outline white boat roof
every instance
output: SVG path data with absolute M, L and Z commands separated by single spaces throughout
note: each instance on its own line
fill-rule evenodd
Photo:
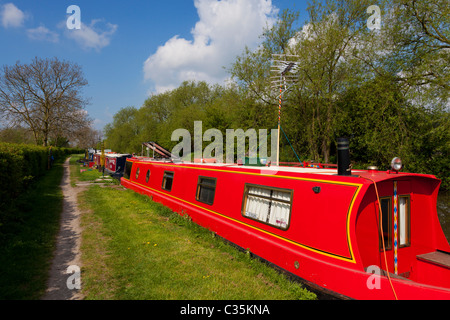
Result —
M 243 170 L 261 170 L 265 174 L 274 174 L 278 172 L 303 173 L 309 173 L 327 175 L 337 175 L 337 168 L 321 168 L 313 167 L 291 166 L 277 166 L 273 165 L 269 166 L 261 166 L 243 165 L 223 163 L 206 163 L 186 161 L 174 161 L 174 162 L 166 160 L 167 161 L 150 158 L 140 157 L 136 157 L 137 161 L 152 162 L 164 162 L 168 164 L 172 163 L 176 164 L 185 165 L 192 165 L 210 167 L 220 167 L 233 168 Z M 357 170 L 352 170 L 353 174 L 357 173 L 362 172 Z
M 203 163 L 187 162 L 183 162 L 183 164 L 191 164 L 196 165 L 221 167 L 234 168 L 242 170 L 260 170 L 265 174 L 270 174 L 279 172 L 302 173 L 310 173 L 328 175 L 337 175 L 337 168 L 322 168 L 312 167 L 290 166 L 273 166 L 275 165 L 267 166 L 257 166 L 245 165 L 217 163 Z M 352 170 L 352 172 L 357 172 L 356 170 Z
M 105 154 L 106 157 L 118 157 L 127 156 L 131 154 Z

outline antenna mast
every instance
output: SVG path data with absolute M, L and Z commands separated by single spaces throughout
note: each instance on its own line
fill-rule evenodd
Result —
M 279 166 L 280 137 L 281 119 L 282 98 L 284 93 L 286 93 L 298 79 L 297 73 L 298 71 L 298 66 L 297 62 L 300 57 L 295 55 L 279 54 L 272 54 L 273 59 L 272 60 L 273 64 L 271 70 L 271 87 L 277 92 L 278 102 L 278 127 L 277 150 L 277 156 L 276 165 Z

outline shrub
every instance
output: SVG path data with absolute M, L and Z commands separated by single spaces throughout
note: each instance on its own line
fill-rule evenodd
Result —
M 5 143 L 0 143 L 0 209 L 11 203 L 20 193 L 24 192 L 31 183 L 43 175 L 49 168 L 48 163 L 50 152 L 50 147 L 45 147 L 32 145 Z M 67 148 L 53 148 L 52 146 L 51 151 L 55 161 L 60 161 L 72 153 L 84 152 L 82 150 Z

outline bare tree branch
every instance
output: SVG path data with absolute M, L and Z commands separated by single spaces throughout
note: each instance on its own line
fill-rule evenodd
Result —
M 50 136 L 54 136 L 57 132 L 61 134 L 72 133 L 84 125 L 91 125 L 86 113 L 82 112 L 88 101 L 82 96 L 82 88 L 88 84 L 79 65 L 56 59 L 41 59 L 36 57 L 30 64 L 22 64 L 18 62 L 12 66 L 3 66 L 0 72 L 0 112 L 7 121 L 17 123 L 23 123 L 33 131 L 37 145 L 40 141 L 46 147 Z

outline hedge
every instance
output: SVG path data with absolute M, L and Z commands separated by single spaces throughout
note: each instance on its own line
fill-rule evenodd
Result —
M 21 193 L 25 191 L 31 182 L 45 174 L 48 169 L 48 162 L 50 151 L 50 147 L 45 147 L 32 145 L 5 143 L 0 143 L 0 208 L 9 203 Z M 55 161 L 61 160 L 71 154 L 84 152 L 83 150 L 68 148 L 59 148 L 51 147 L 51 153 Z

